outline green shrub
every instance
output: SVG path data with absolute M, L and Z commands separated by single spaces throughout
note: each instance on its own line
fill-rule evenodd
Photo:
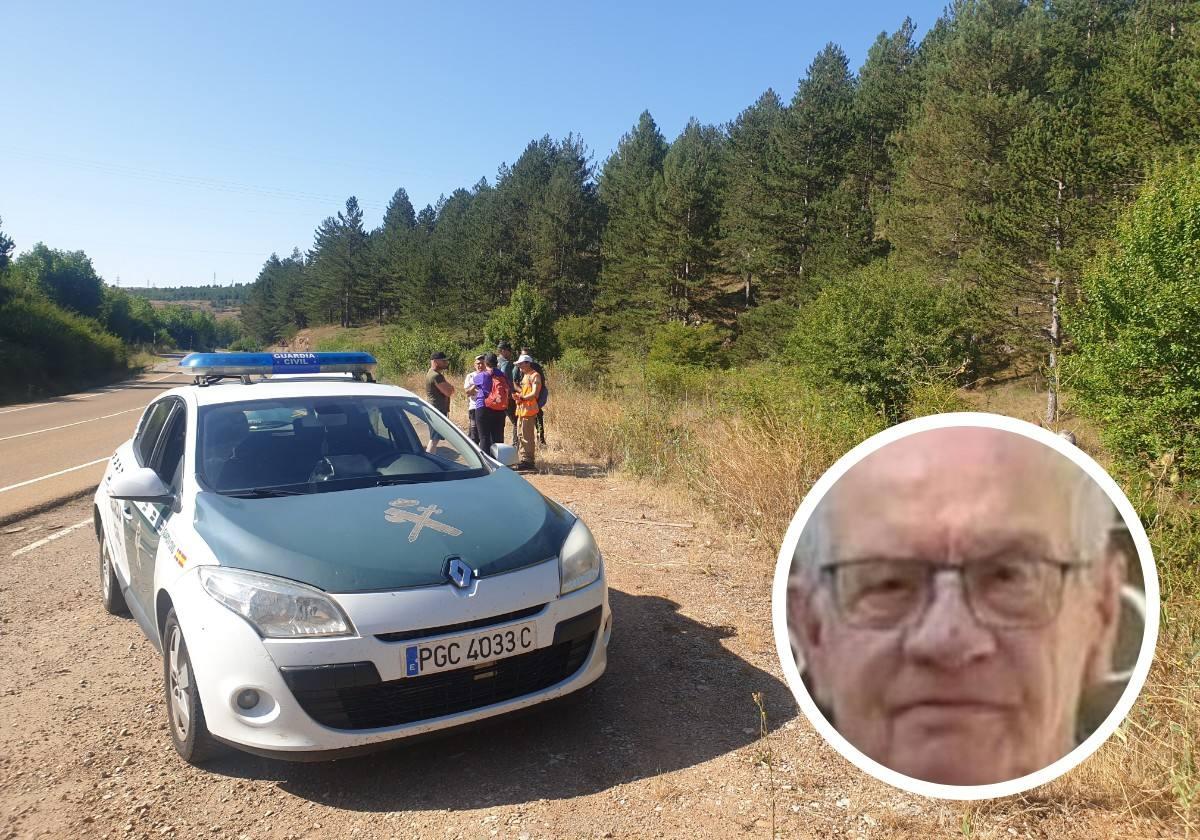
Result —
M 571 347 L 565 350 L 549 372 L 548 377 L 585 387 L 606 381 L 609 375 L 607 360 L 580 348 Z
M 903 419 L 914 386 L 936 383 L 951 383 L 970 374 L 978 360 L 978 349 L 971 336 L 970 324 L 971 312 L 964 296 L 956 288 L 894 271 L 887 262 L 877 262 L 844 279 L 829 283 L 816 298 L 804 306 L 788 339 L 787 356 L 799 372 L 815 384 L 842 383 L 855 388 L 864 399 L 892 421 Z
M 606 356 L 612 351 L 612 343 L 608 329 L 597 316 L 573 316 L 559 320 L 555 325 L 555 331 L 562 350 L 577 349 L 593 356 Z
M 117 337 L 105 332 L 95 321 L 64 310 L 42 297 L 19 293 L 11 296 L 0 307 L 0 369 L 5 370 L 5 390 L 14 395 L 26 387 L 41 391 L 77 384 L 85 384 L 124 370 L 127 364 L 127 350 Z
M 763 363 L 733 371 L 723 376 L 715 395 L 722 414 L 740 416 L 753 423 L 788 428 L 807 427 L 830 441 L 830 447 L 844 452 L 884 427 L 884 420 L 873 406 L 867 402 L 857 389 L 841 383 L 831 383 L 815 386 L 798 376 L 788 367 Z M 776 444 L 787 445 L 786 440 L 772 440 Z
M 263 348 L 260 343 L 249 337 L 243 337 L 237 339 L 229 344 L 228 350 L 232 352 L 261 352 Z
M 394 327 L 387 330 L 382 341 L 374 353 L 380 366 L 380 372 L 387 376 L 400 376 L 429 368 L 430 355 L 436 351 L 444 352 L 448 357 L 452 372 L 462 372 L 473 355 L 463 348 L 454 334 L 445 329 L 425 325 L 409 327 Z
M 714 367 L 725 367 L 726 361 L 722 349 L 724 337 L 711 322 L 696 327 L 673 321 L 659 326 L 652 333 L 647 357 L 649 362 L 675 366 Z
M 1065 312 L 1065 323 L 1078 351 L 1064 360 L 1064 367 L 1086 413 L 1101 422 L 1105 443 L 1125 462 L 1146 464 L 1171 460 L 1182 474 L 1200 475 L 1200 160 L 1167 168 L 1152 178 L 1119 224 L 1115 244 L 1083 273 L 1081 303 Z
M 644 364 L 645 391 L 652 397 L 665 398 L 673 400 L 693 400 L 706 396 L 714 385 L 715 381 L 712 370 L 700 367 L 650 359 Z
M 378 352 L 378 343 L 367 341 L 363 336 L 363 331 L 359 329 L 342 329 L 317 341 L 314 350 L 318 352 L 336 352 L 359 351 L 371 353 L 376 356 Z M 283 340 L 290 341 L 291 336 Z
M 782 301 L 772 301 L 753 308 L 738 316 L 738 335 L 730 352 L 737 363 L 750 363 L 771 358 L 780 355 L 786 346 L 788 336 L 800 315 L 798 309 Z
M 515 350 L 522 346 L 530 347 L 540 361 L 552 361 L 559 356 L 560 350 L 552 313 L 545 299 L 529 283 L 521 282 L 514 291 L 508 304 L 493 310 L 484 328 L 485 341 L 494 349 L 500 340 L 510 341 Z

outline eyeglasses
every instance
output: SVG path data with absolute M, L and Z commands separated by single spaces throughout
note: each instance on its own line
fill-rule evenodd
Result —
M 893 629 L 919 620 L 933 601 L 933 577 L 940 573 L 955 573 L 961 578 L 965 601 L 974 618 L 983 626 L 998 630 L 1036 628 L 1052 621 L 1060 611 L 1065 580 L 1067 573 L 1088 564 L 1024 558 L 1007 559 L 1001 558 L 955 564 L 935 563 L 918 560 L 865 560 L 826 565 L 819 569 L 830 581 L 833 599 L 839 614 L 848 625 L 861 629 Z

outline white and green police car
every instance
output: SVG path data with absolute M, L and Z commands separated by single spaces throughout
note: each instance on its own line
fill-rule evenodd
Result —
M 373 382 L 374 359 L 363 353 L 249 354 L 189 354 L 180 364 L 195 382 L 166 392 L 149 404 L 132 438 L 114 453 L 94 498 L 103 604 L 111 613 L 129 612 L 161 652 L 171 738 L 183 759 L 197 764 L 227 744 L 253 753 L 293 759 L 337 757 L 394 740 L 474 722 L 566 695 L 594 682 L 604 671 L 612 622 L 601 555 L 586 524 L 509 469 L 516 452 L 501 443 L 484 454 L 437 410 L 405 389 Z

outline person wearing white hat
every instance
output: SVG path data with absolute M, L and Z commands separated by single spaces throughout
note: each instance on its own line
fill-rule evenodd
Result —
M 519 471 L 533 471 L 535 467 L 535 447 L 536 419 L 539 412 L 539 399 L 543 385 L 541 376 L 533 367 L 534 360 L 529 354 L 523 354 L 516 361 L 516 365 L 521 372 L 520 389 L 516 395 L 516 415 L 518 431 L 519 462 L 516 468 Z

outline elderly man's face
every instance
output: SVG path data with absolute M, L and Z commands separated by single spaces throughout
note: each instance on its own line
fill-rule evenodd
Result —
M 1015 434 L 990 429 L 945 429 L 913 435 L 872 454 L 849 471 L 826 497 L 831 564 L 872 561 L 874 565 L 828 574 L 792 598 L 792 619 L 818 700 L 831 713 L 836 727 L 858 749 L 887 767 L 914 778 L 948 784 L 986 784 L 1017 778 L 1053 763 L 1072 749 L 1077 708 L 1083 687 L 1108 671 L 1119 606 L 1120 564 L 1110 559 L 1063 574 L 1060 567 L 1045 565 L 1052 592 L 1061 583 L 1061 606 L 1036 626 L 1000 628 L 979 620 L 979 599 L 968 604 L 963 576 L 939 571 L 929 578 L 929 601 L 895 626 L 865 626 L 847 616 L 845 596 L 850 583 L 861 587 L 864 567 L 890 575 L 915 560 L 958 567 L 1010 558 L 1034 558 L 1063 563 L 1080 563 L 1072 537 L 1075 467 L 1045 446 Z M 871 581 L 889 599 L 890 577 Z

